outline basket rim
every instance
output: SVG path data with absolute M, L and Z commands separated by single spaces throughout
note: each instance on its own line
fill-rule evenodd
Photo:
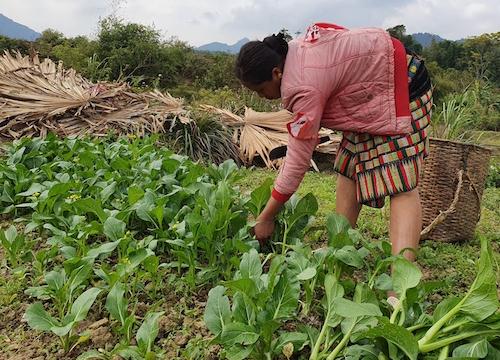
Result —
M 491 154 L 493 151 L 489 148 L 481 145 L 473 144 L 468 143 L 454 140 L 443 139 L 434 137 L 429 137 L 429 141 L 430 140 L 434 142 L 450 143 L 454 145 L 462 146 L 466 146 L 478 148 L 478 149 L 489 152 Z

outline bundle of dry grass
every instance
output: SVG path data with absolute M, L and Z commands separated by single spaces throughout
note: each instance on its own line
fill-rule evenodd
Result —
M 219 118 L 222 123 L 233 130 L 233 142 L 239 145 L 241 158 L 244 163 L 249 164 L 253 163 L 255 156 L 260 156 L 268 168 L 274 168 L 279 167 L 280 161 L 272 160 L 269 155 L 271 150 L 280 146 L 287 145 L 288 139 L 288 135 L 286 124 L 292 120 L 292 115 L 288 110 L 283 110 L 276 112 L 258 112 L 246 107 L 244 116 L 242 117 L 232 113 L 227 110 L 221 109 L 208 105 L 202 105 L 201 108 L 206 111 L 219 115 Z M 335 154 L 340 138 L 333 131 L 326 129 L 320 129 L 320 136 L 329 136 L 330 140 L 318 146 L 317 151 L 330 154 Z M 312 166 L 317 169 L 313 161 Z
M 167 131 L 165 123 L 174 117 L 184 114 L 181 101 L 161 92 L 156 91 L 137 94 L 131 91 L 126 83 L 103 83 L 93 84 L 71 69 L 64 69 L 61 62 L 57 65 L 48 58 L 41 61 L 37 57 L 31 58 L 18 53 L 12 54 L 6 52 L 0 59 L 0 133 L 3 138 L 16 139 L 25 136 L 44 136 L 50 131 L 62 136 L 90 134 L 94 136 L 104 136 L 113 131 L 119 134 L 130 134 L 143 135 L 147 133 L 157 133 Z

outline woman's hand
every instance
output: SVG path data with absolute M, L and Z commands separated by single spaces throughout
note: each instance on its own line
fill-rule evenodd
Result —
M 276 200 L 272 197 L 270 197 L 264 209 L 261 213 L 256 220 L 256 224 L 254 228 L 254 234 L 256 238 L 259 242 L 262 247 L 267 240 L 271 237 L 274 231 L 275 227 L 275 218 L 284 204 Z
M 274 218 L 263 218 L 259 216 L 257 219 L 257 222 L 254 228 L 254 233 L 256 238 L 262 246 L 272 235 L 274 231 L 275 227 L 275 222 Z

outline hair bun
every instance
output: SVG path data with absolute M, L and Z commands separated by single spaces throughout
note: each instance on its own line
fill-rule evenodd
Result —
M 278 33 L 278 35 L 274 34 L 265 38 L 264 37 L 263 43 L 280 55 L 282 58 L 286 57 L 288 50 L 288 44 L 283 33 Z

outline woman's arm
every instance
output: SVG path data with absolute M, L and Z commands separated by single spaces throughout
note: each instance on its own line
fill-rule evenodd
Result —
M 293 111 L 295 115 L 293 121 L 288 124 L 289 136 L 287 154 L 285 161 L 275 182 L 272 195 L 261 214 L 257 218 L 257 224 L 254 230 L 256 238 L 261 242 L 265 240 L 271 236 L 274 230 L 274 224 L 275 218 L 281 209 L 283 205 L 296 190 L 299 186 L 305 174 L 310 167 L 310 163 L 313 152 L 318 142 L 318 133 L 320 126 L 324 105 L 324 100 L 320 93 L 314 89 L 309 88 L 297 93 L 295 99 L 291 102 Z

